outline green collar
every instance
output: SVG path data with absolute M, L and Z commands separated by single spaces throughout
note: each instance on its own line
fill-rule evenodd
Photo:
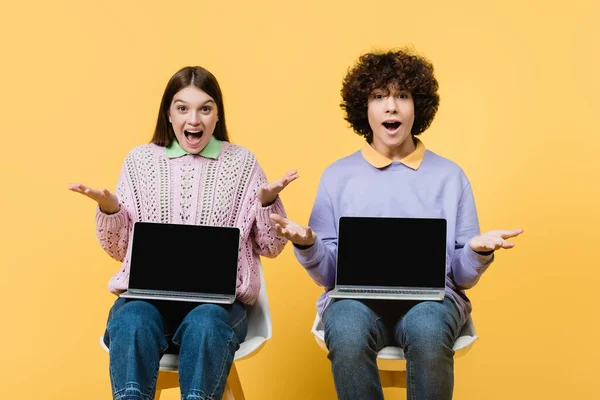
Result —
M 222 145 L 222 142 L 217 139 L 212 135 L 206 146 L 202 149 L 198 155 L 207 158 L 216 159 L 220 153 Z M 165 148 L 166 156 L 171 159 L 181 157 L 190 154 L 181 147 L 176 139 L 174 139 L 171 144 Z

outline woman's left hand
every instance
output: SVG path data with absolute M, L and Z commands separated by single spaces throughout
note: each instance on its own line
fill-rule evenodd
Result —
M 265 186 L 261 187 L 258 193 L 258 199 L 261 203 L 263 207 L 268 206 L 274 202 L 281 191 L 290 183 L 295 180 L 299 177 L 298 170 L 291 170 L 282 178 L 272 183 L 264 185 Z

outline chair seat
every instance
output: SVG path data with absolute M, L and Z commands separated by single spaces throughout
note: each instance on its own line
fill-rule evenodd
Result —
M 403 370 L 405 367 L 405 357 L 402 348 L 393 346 L 388 346 L 381 349 L 377 355 L 377 362 L 380 369 L 387 370 Z M 453 348 L 455 352 L 454 358 L 458 358 L 466 355 L 474 343 L 478 338 L 471 318 L 470 317 L 462 328 L 459 338 L 455 342 Z M 323 327 L 318 313 L 313 326 L 312 332 L 318 344 L 324 351 L 329 352 L 325 344 Z
M 236 352 L 234 357 L 234 361 L 238 361 L 250 357 L 254 353 L 258 351 L 265 343 L 267 339 L 266 338 L 257 336 L 258 337 L 247 338 L 244 342 L 240 344 L 240 348 Z M 167 371 L 178 371 L 178 355 L 172 354 L 164 354 L 160 361 L 160 370 Z

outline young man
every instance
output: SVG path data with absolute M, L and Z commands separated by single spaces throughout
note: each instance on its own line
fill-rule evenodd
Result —
M 481 234 L 471 186 L 464 172 L 454 163 L 426 149 L 416 137 L 430 126 L 439 105 L 438 84 L 433 74 L 433 66 L 426 59 L 406 51 L 364 54 L 345 77 L 341 91 L 346 118 L 356 133 L 366 138 L 365 148 L 331 164 L 323 174 L 308 226 L 303 226 L 277 215 L 272 215 L 278 233 L 294 243 L 296 257 L 316 282 L 326 288 L 318 303 L 318 310 L 321 315 L 338 399 L 384 399 L 376 362 L 377 351 L 389 344 L 403 347 L 407 361 L 407 389 L 409 399 L 451 399 L 453 390 L 453 344 L 471 310 L 470 302 L 463 291 L 474 286 L 493 260 L 495 250 L 512 248 L 514 244 L 506 240 L 522 233 L 522 229 L 492 231 Z M 447 222 L 447 262 L 446 295 L 442 302 L 428 301 L 419 302 L 342 299 L 331 300 L 326 294 L 335 286 L 338 219 L 344 215 L 446 218 Z M 399 260 L 407 255 L 398 254 Z

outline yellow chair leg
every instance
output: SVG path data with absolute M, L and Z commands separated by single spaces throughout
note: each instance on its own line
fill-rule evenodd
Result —
M 245 398 L 235 363 L 233 363 L 226 383 L 224 395 L 222 400 L 245 400 Z
M 157 380 L 155 396 L 155 400 L 159 400 L 162 390 L 179 387 L 178 372 L 160 371 Z
M 392 371 L 380 370 L 379 373 L 382 387 L 389 387 L 406 388 L 406 371 Z
M 225 390 L 223 400 L 245 400 L 245 398 L 237 370 L 234 362 L 231 368 L 228 378 L 226 382 Z M 179 381 L 177 372 L 160 371 L 158 376 L 155 395 L 155 400 L 159 400 L 162 390 L 179 387 Z

